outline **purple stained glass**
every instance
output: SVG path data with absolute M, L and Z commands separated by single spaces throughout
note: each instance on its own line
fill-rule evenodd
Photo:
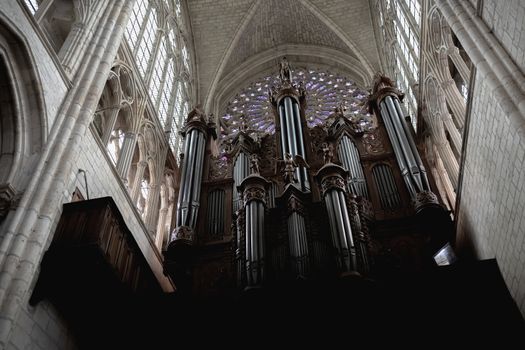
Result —
M 365 103 L 367 92 L 357 87 L 353 81 L 344 76 L 325 71 L 313 69 L 297 68 L 292 73 L 294 83 L 303 83 L 307 92 L 307 102 L 306 117 L 307 123 L 310 128 L 323 123 L 339 103 L 344 103 L 347 109 L 345 113 L 355 119 L 362 115 L 367 115 Z M 273 134 L 275 131 L 274 118 L 268 96 L 268 87 L 278 85 L 278 74 L 274 73 L 250 84 L 242 89 L 238 93 L 227 106 L 222 116 L 224 123 L 229 129 L 230 134 L 238 133 L 238 128 L 234 125 L 241 125 L 240 119 L 243 114 L 248 129 L 256 132 Z

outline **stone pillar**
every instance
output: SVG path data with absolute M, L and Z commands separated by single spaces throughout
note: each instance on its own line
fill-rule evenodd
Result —
M 119 175 L 125 184 L 127 184 L 127 177 L 132 161 L 134 153 L 137 137 L 136 133 L 132 132 L 126 132 L 121 151 L 116 167 Z
M 146 207 L 148 208 L 144 221 L 147 229 L 151 237 L 154 237 L 155 235 L 157 220 L 159 212 L 160 187 L 156 183 L 157 179 L 152 179 L 152 183 L 150 184 L 149 189 Z
M 357 274 L 357 264 L 352 225 L 345 198 L 345 193 L 347 189 L 346 184 L 348 173 L 345 169 L 338 165 L 331 163 L 327 163 L 316 173 L 315 178 L 321 188 L 321 194 L 324 199 L 328 215 L 332 240 L 336 253 L 336 266 L 343 275 L 352 274 Z
M 95 31 L 95 27 L 98 23 L 101 12 L 106 10 L 108 2 L 99 0 L 74 0 L 73 3 L 74 4 L 75 20 L 67 37 L 58 54 L 64 69 L 71 80 L 75 75 L 79 67 L 82 58 L 86 50 L 87 46 Z
M 135 205 L 137 201 L 138 200 L 138 196 L 141 190 L 141 185 L 144 175 L 145 170 L 148 165 L 147 161 L 142 160 L 137 163 L 137 168 L 136 170 L 132 188 L 131 195 L 132 200 Z
M 84 56 L 81 59 L 84 69 L 80 70 L 72 86 L 61 105 L 54 122 L 53 127 L 48 136 L 46 145 L 35 167 L 35 172 L 21 198 L 20 203 L 12 220 L 4 226 L 5 230 L 0 243 L 0 316 L 0 348 L 5 348 L 10 338 L 15 322 L 27 296 L 36 270 L 53 227 L 52 223 L 57 221 L 60 213 L 58 209 L 64 200 L 64 196 L 78 170 L 73 168 L 74 161 L 80 152 L 87 129 L 92 120 L 106 80 L 122 39 L 124 28 L 129 19 L 133 1 L 114 0 L 110 2 L 104 2 L 107 6 L 96 19 L 95 31 Z
M 103 145 L 107 146 L 111 137 L 111 134 L 115 126 L 120 109 L 120 107 L 116 106 L 112 107 L 105 111 L 104 116 L 107 112 L 108 117 L 107 119 L 107 123 L 104 123 L 105 127 L 101 138 Z

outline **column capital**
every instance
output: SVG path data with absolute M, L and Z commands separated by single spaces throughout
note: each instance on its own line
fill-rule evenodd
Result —
M 320 169 L 314 176 L 314 177 L 321 188 L 321 193 L 323 197 L 329 190 L 334 189 L 340 190 L 346 193 L 346 181 L 348 177 L 348 171 L 342 167 L 336 164 L 332 163 L 328 163 Z
M 245 206 L 251 201 L 256 200 L 261 201 L 266 206 L 266 190 L 271 183 L 261 176 L 257 174 L 252 174 L 244 179 L 238 187 L 238 188 L 243 194 L 243 201 Z

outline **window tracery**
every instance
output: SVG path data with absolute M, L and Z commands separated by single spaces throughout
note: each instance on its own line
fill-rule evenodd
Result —
M 192 102 L 191 74 L 193 70 L 191 54 L 187 46 L 187 39 L 183 34 L 187 32 L 185 20 L 182 15 L 181 5 L 179 1 L 173 1 L 137 0 L 131 15 L 125 34 L 127 42 L 134 54 L 137 66 L 147 88 L 152 102 L 164 131 L 169 135 L 168 140 L 170 147 L 175 155 L 179 153 L 182 140 L 178 135 L 184 116 L 189 110 L 189 106 Z
M 347 77 L 332 72 L 319 69 L 299 67 L 294 69 L 294 83 L 304 86 L 308 97 L 308 103 L 305 114 L 308 127 L 312 128 L 323 123 L 342 101 L 346 110 L 346 114 L 357 119 L 366 114 L 365 103 L 368 93 Z M 244 88 L 229 102 L 223 115 L 221 123 L 223 135 L 235 135 L 243 124 L 249 130 L 260 133 L 273 134 L 275 130 L 275 126 L 271 103 L 268 98 L 268 89 L 277 84 L 279 77 L 277 72 L 253 82 Z

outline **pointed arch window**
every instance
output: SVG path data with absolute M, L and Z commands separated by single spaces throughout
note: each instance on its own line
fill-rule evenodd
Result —
M 133 53 L 137 68 L 148 90 L 150 100 L 167 137 L 170 147 L 176 155 L 179 150 L 182 141 L 178 134 L 185 116 L 189 112 L 189 107 L 193 102 L 191 82 L 192 58 L 185 33 L 187 33 L 185 18 L 182 14 L 182 7 L 180 1 L 169 1 L 137 0 L 132 12 L 125 34 L 127 42 Z

